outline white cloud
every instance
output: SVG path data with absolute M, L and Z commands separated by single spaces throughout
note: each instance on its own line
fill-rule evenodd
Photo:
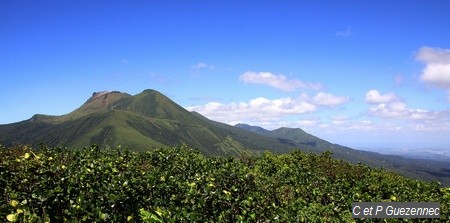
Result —
M 257 72 L 247 71 L 239 76 L 239 80 L 245 83 L 263 84 L 285 91 L 293 91 L 297 89 L 311 89 L 318 90 L 322 88 L 321 84 L 304 82 L 300 80 L 296 79 L 289 79 L 285 76 L 280 74 L 281 75 L 275 75 L 270 72 Z
M 340 97 L 321 92 L 312 97 L 305 93 L 301 94 L 295 98 L 287 97 L 275 99 L 269 99 L 264 97 L 260 97 L 252 99 L 247 102 L 234 102 L 225 104 L 217 102 L 210 102 L 206 104 L 186 107 L 187 110 L 191 111 L 195 111 L 205 116 L 210 119 L 230 124 L 243 122 L 256 124 L 264 127 L 282 127 L 281 123 L 287 124 L 283 126 L 310 126 L 314 125 L 317 121 L 307 120 L 292 122 L 284 122 L 287 117 L 291 117 L 295 115 L 300 115 L 315 112 L 319 107 L 336 106 L 344 103 L 347 101 L 347 97 Z
M 121 58 L 120 63 L 124 64 L 128 64 L 129 63 L 128 60 L 124 59 L 122 59 Z
M 428 64 L 424 70 L 423 71 L 421 78 L 424 81 L 436 86 L 444 88 L 450 88 L 450 63 L 448 64 Z
M 210 102 L 204 105 L 190 106 L 185 109 L 191 111 L 195 111 L 213 120 L 228 123 L 234 123 L 243 121 L 247 123 L 258 121 L 258 122 L 267 121 L 280 120 L 282 116 L 289 115 L 297 115 L 312 112 L 316 110 L 316 106 L 300 98 L 293 99 L 289 97 L 271 100 L 263 97 L 259 97 L 246 102 L 232 103 L 224 104 L 217 102 Z
M 407 106 L 405 102 L 402 101 L 400 97 L 392 93 L 381 95 L 378 90 L 371 90 L 366 93 L 365 101 L 368 103 L 375 104 L 367 111 L 372 115 L 385 118 L 398 118 L 412 120 L 419 120 L 432 119 L 437 114 L 430 111 L 422 109 L 412 109 Z
M 393 102 L 391 103 L 382 103 L 372 107 L 369 110 L 370 113 L 377 116 L 389 118 L 396 118 L 405 117 L 408 113 L 408 111 L 405 103 L 401 102 Z
M 442 112 L 431 111 L 422 109 L 416 109 L 408 108 L 405 102 L 395 101 L 397 102 L 388 103 L 386 104 L 384 103 L 373 106 L 369 109 L 369 113 L 376 116 L 386 118 L 393 118 L 406 120 L 413 121 L 419 121 L 419 122 L 427 120 L 435 120 L 439 119 L 443 120 Z
M 330 106 L 336 106 L 344 103 L 348 101 L 348 97 L 342 96 L 334 96 L 334 95 L 322 92 L 319 92 L 313 99 L 315 103 L 319 105 Z
M 447 64 L 450 62 L 450 49 L 446 49 L 427 47 L 422 47 L 416 56 L 416 60 L 417 59 L 426 63 L 430 63 Z
M 381 95 L 379 91 L 377 90 L 371 90 L 366 93 L 365 100 L 368 103 L 375 104 L 384 103 L 388 103 L 396 100 L 399 98 L 393 93 L 392 93 Z
M 425 67 L 422 72 L 421 76 L 421 80 L 431 85 L 443 88 L 447 90 L 449 94 L 449 101 L 450 99 L 450 49 L 445 49 L 426 47 L 422 47 L 416 56 L 416 59 L 424 63 Z
M 345 30 L 343 30 L 336 32 L 335 36 L 342 37 L 347 37 L 351 35 L 352 34 L 351 29 L 352 28 L 348 28 Z
M 192 65 L 192 69 L 197 69 L 195 70 L 202 69 L 215 69 L 215 67 L 216 66 L 212 65 L 202 62 L 200 62 L 194 65 Z

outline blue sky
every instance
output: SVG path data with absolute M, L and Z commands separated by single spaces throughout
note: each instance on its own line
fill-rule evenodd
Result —
M 359 148 L 436 148 L 450 150 L 450 15 L 450 3 L 446 1 L 190 1 L 14 1 L 0 0 L 0 104 L 0 124 L 23 121 L 35 114 L 61 115 L 76 109 L 96 91 L 113 90 L 136 94 L 146 89 L 155 89 L 165 94 L 187 109 L 196 111 L 214 120 L 232 124 L 241 122 L 273 129 L 283 126 L 300 128 L 329 141 Z

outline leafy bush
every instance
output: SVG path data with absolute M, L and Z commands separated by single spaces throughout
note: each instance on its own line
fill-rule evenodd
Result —
M 216 157 L 206 158 L 197 151 L 185 146 L 138 153 L 119 149 L 103 149 L 94 146 L 73 151 L 62 148 L 41 148 L 34 150 L 27 147 L 7 148 L 0 148 L 0 190 L 2 190 L 0 202 L 0 216 L 3 221 L 16 222 L 276 222 L 345 222 L 370 220 L 352 219 L 351 210 L 351 203 L 355 201 L 436 201 L 441 203 L 441 218 L 434 221 L 449 221 L 450 195 L 450 188 L 440 188 L 438 183 L 430 183 L 410 179 L 391 172 L 370 168 L 365 165 L 352 165 L 346 162 L 332 159 L 329 152 L 317 155 L 295 151 L 281 155 L 274 155 L 268 152 L 256 157 Z M 404 219 L 393 219 L 400 222 Z

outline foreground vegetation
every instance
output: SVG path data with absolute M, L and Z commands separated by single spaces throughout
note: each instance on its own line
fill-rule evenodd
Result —
M 410 179 L 391 172 L 370 168 L 365 165 L 352 165 L 346 162 L 332 159 L 329 152 L 317 155 L 295 151 L 282 155 L 276 155 L 266 152 L 260 156 L 239 158 L 231 157 L 217 157 L 207 158 L 197 151 L 184 146 L 168 149 L 162 149 L 139 153 L 120 149 L 101 149 L 94 146 L 78 150 L 71 150 L 60 148 L 42 148 L 34 150 L 27 147 L 7 148 L 0 148 L 0 217 L 2 221 L 20 222 L 234 222 L 351 222 L 360 219 L 351 219 L 351 203 L 355 201 L 436 201 L 441 203 L 441 218 L 435 222 L 449 222 L 450 188 L 440 188 L 438 183 L 430 183 Z

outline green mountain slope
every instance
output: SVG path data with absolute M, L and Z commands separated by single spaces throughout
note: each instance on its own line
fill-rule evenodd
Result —
M 285 153 L 293 149 L 294 147 L 288 144 L 282 143 L 277 139 L 250 132 L 244 129 L 222 123 L 211 120 L 208 119 L 196 112 L 191 113 L 201 119 L 209 126 L 215 129 L 222 134 L 225 134 L 230 136 L 234 139 L 240 142 L 242 145 L 255 151 L 269 150 L 276 153 Z
M 250 131 L 253 132 L 257 133 L 262 134 L 270 132 L 270 131 L 258 126 L 251 126 L 246 124 L 240 123 L 238 124 L 236 124 L 235 127 L 237 127 L 245 129 Z
M 58 116 L 35 115 L 29 120 L 0 126 L 0 144 L 7 146 L 18 144 L 38 144 L 42 143 L 51 146 L 83 147 L 93 144 L 115 147 L 119 145 L 137 150 L 145 150 L 164 147 L 171 147 L 181 144 L 185 144 L 198 149 L 206 155 L 212 156 L 217 155 L 241 155 L 258 153 L 264 149 L 274 148 L 274 152 L 288 152 L 292 147 L 280 144 L 276 140 L 245 131 L 239 128 L 211 121 L 201 115 L 191 113 L 168 98 L 155 90 L 146 90 L 141 93 L 133 96 L 128 94 L 115 91 L 94 93 L 81 107 L 66 115 Z

